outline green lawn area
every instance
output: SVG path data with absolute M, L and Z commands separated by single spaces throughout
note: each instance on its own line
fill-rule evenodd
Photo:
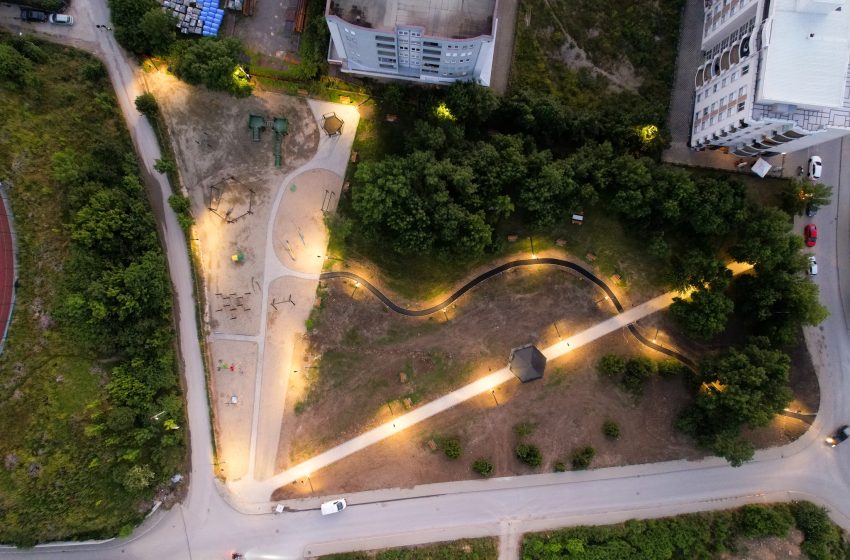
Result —
M 321 556 L 325 560 L 494 560 L 498 557 L 497 538 L 482 538 L 480 539 L 466 539 L 457 541 L 412 547 L 390 549 L 379 551 L 346 553 Z
M 0 48 L 22 73 L 0 78 L 0 176 L 7 184 L 17 232 L 19 279 L 12 325 L 0 361 L 0 427 L 0 453 L 5 465 L 0 471 L 0 542 L 31 545 L 41 541 L 111 537 L 139 521 L 156 485 L 184 468 L 183 435 L 164 434 L 161 426 L 150 422 L 147 407 L 163 406 L 180 425 L 184 423 L 173 348 L 169 290 L 147 294 L 146 307 L 163 311 L 147 317 L 149 330 L 137 323 L 131 272 L 141 274 L 149 287 L 162 288 L 167 279 L 150 209 L 137 181 L 131 143 L 105 70 L 99 61 L 75 49 L 0 34 Z M 131 244 L 119 243 L 112 254 L 105 249 L 115 231 L 135 235 L 148 258 L 145 268 Z M 122 394 L 111 381 L 115 367 L 132 373 Z M 99 208 L 93 201 L 119 194 L 127 208 Z M 116 316 L 113 297 L 123 298 L 125 308 Z M 117 281 L 108 295 L 100 282 Z M 98 315 L 110 323 L 105 336 Z M 67 305 L 72 300 L 80 304 L 73 313 Z M 155 359 L 133 343 L 157 353 Z M 156 331 L 157 342 L 144 335 Z M 145 368 L 147 379 L 135 368 Z

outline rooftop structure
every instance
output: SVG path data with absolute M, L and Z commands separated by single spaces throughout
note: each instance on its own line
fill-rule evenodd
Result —
M 416 26 L 425 28 L 431 36 L 458 39 L 466 39 L 491 34 L 496 0 L 335 0 L 330 3 L 329 15 L 335 15 L 349 23 L 382 31 L 394 32 L 397 26 Z
M 705 0 L 706 14 L 702 45 L 704 60 L 695 73 L 695 99 L 691 143 L 694 148 L 726 149 L 739 156 L 768 155 L 802 149 L 850 133 L 850 6 L 848 0 Z
M 498 25 L 496 14 L 497 0 L 328 0 L 326 13 L 331 39 L 328 59 L 330 63 L 339 65 L 343 72 L 371 76 L 437 83 L 449 83 L 459 80 L 474 80 L 484 85 L 489 85 L 495 36 Z
M 547 359 L 537 347 L 532 344 L 528 344 L 514 349 L 511 352 L 509 362 L 509 368 L 512 373 L 524 383 L 530 381 L 538 379 L 543 377 L 544 372 Z

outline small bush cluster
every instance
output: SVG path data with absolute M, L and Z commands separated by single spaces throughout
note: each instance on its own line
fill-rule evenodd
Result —
M 518 459 L 529 466 L 536 467 L 542 463 L 542 455 L 538 447 L 534 445 L 525 443 L 519 443 L 515 449 L 515 453 Z
M 592 462 L 592 461 L 595 456 L 595 448 L 588 446 L 575 450 L 572 456 L 571 461 L 574 470 L 584 470 L 588 468 Z
M 492 475 L 494 468 L 492 462 L 488 459 L 484 458 L 480 458 L 475 461 L 472 466 L 472 470 L 480 475 L 484 477 L 488 477 Z
M 603 424 L 603 431 L 604 435 L 610 439 L 615 440 L 619 438 L 620 434 L 620 429 L 619 425 L 615 422 L 610 420 L 606 420 Z

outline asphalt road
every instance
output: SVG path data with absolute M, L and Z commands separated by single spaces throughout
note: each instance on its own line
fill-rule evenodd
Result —
M 823 444 L 823 437 L 850 416 L 848 381 L 842 372 L 849 366 L 847 303 L 850 262 L 848 255 L 850 166 L 841 166 L 850 147 L 838 141 L 818 147 L 825 164 L 824 182 L 841 185 L 831 206 L 822 209 L 815 219 L 821 233 L 817 248 L 821 298 L 832 314 L 820 327 L 807 329 L 806 336 L 821 383 L 821 410 L 810 431 L 791 445 L 758 452 L 754 461 L 734 470 L 718 458 L 695 462 L 678 461 L 609 469 L 429 485 L 410 489 L 391 489 L 348 496 L 351 507 L 339 515 L 323 518 L 316 509 L 274 516 L 265 505 L 241 504 L 221 488 L 212 475 L 212 451 L 206 393 L 195 324 L 191 277 L 183 235 L 172 212 L 165 207 L 163 224 L 170 271 L 177 296 L 181 353 L 185 368 L 192 451 L 191 489 L 185 503 L 167 512 L 156 512 L 131 538 L 99 544 L 58 544 L 27 551 L 0 548 L 0 556 L 27 556 L 32 558 L 129 559 L 226 559 L 234 549 L 246 553 L 247 558 L 293 558 L 341 550 L 416 543 L 475 536 L 509 534 L 579 523 L 611 523 L 634 517 L 649 517 L 734 506 L 750 502 L 805 498 L 829 507 L 834 521 L 850 529 L 850 445 L 831 449 Z M 106 21 L 105 0 L 74 3 L 78 22 L 72 31 L 37 25 L 31 29 L 50 32 L 59 40 L 95 52 L 107 65 L 141 160 L 149 171 L 159 154 L 152 130 L 131 105 L 139 90 L 134 68 L 108 32 L 94 33 L 93 24 Z M 0 6 L 0 25 L 17 32 L 23 24 L 12 19 L 17 11 Z M 168 191 L 158 174 L 151 172 L 165 199 Z M 318 498 L 304 507 L 317 506 Z

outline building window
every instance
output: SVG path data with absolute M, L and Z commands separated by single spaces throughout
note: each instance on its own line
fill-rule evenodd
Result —
M 440 47 L 440 44 L 436 42 L 430 41 L 423 41 L 423 45 L 425 46 L 436 47 Z
M 727 111 L 727 118 L 732 116 L 732 110 L 731 105 L 730 107 Z
M 721 88 L 725 87 L 727 83 L 727 78 L 723 78 L 721 84 Z
M 738 93 L 739 97 L 745 95 L 746 91 L 746 87 L 744 86 L 743 86 L 739 88 Z
M 380 64 L 378 65 L 382 68 L 388 69 L 392 69 L 396 68 L 392 65 L 386 64 Z
M 698 103 L 700 102 L 702 97 L 702 93 L 700 92 L 698 92 L 696 98 L 696 103 Z
M 749 65 L 742 67 L 741 74 L 742 76 L 748 74 L 749 70 Z
M 395 49 L 395 45 L 393 44 L 377 43 L 377 47 L 380 48 L 388 49 L 393 50 Z
M 713 88 L 712 93 L 716 93 L 718 88 L 718 84 L 714 84 Z
M 738 112 L 740 112 L 744 111 L 745 107 L 745 102 L 742 102 L 738 104 Z
M 379 56 L 378 58 L 379 62 L 390 63 L 395 64 L 397 59 L 393 58 L 381 57 Z
M 733 71 L 731 74 L 730 78 L 730 82 L 732 82 L 736 81 L 737 77 L 737 71 Z

